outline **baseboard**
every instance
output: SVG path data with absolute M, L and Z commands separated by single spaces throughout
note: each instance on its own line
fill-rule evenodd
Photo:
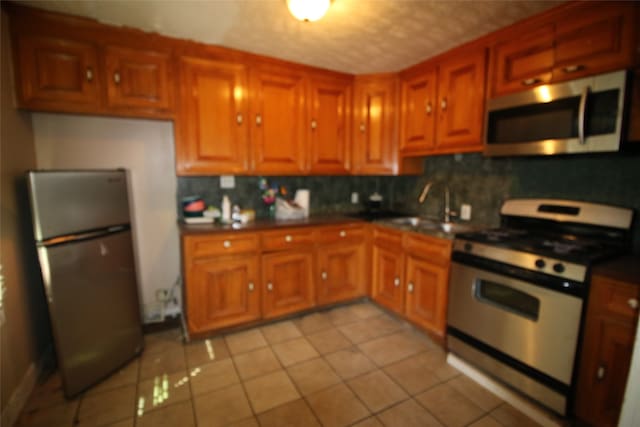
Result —
M 497 382 L 493 379 L 469 364 L 452 353 L 447 353 L 447 363 L 451 365 L 484 388 L 496 395 L 544 427 L 563 427 L 564 423 L 553 414 L 542 408 L 516 393 L 507 387 Z
M 27 370 L 19 384 L 12 394 L 5 408 L 2 409 L 2 413 L 0 417 L 0 426 L 12 426 L 16 423 L 30 396 L 34 389 L 36 384 L 42 373 L 44 367 L 50 365 L 54 356 L 53 347 L 49 346 L 45 351 L 38 361 L 30 364 Z

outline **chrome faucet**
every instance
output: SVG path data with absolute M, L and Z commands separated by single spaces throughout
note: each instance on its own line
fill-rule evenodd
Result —
M 445 201 L 444 212 L 444 223 L 446 224 L 451 223 L 451 217 L 457 215 L 455 212 L 451 211 L 450 204 L 450 190 L 448 186 L 449 185 L 445 185 L 444 194 Z M 431 181 L 430 181 L 425 184 L 418 198 L 418 201 L 421 205 L 425 201 L 428 195 L 433 184 Z

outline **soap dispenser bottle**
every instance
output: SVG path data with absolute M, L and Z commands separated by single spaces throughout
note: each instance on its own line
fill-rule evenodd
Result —
M 224 223 L 230 223 L 231 221 L 231 203 L 227 195 L 223 195 L 221 211 L 221 221 Z

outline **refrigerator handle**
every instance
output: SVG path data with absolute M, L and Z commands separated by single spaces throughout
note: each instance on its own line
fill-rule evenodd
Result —
M 50 246 L 73 242 L 78 241 L 82 241 L 101 237 L 110 234 L 122 231 L 129 229 L 129 226 L 125 225 L 121 225 L 119 226 L 115 226 L 100 230 L 68 235 L 53 238 L 45 240 L 38 243 L 38 246 Z

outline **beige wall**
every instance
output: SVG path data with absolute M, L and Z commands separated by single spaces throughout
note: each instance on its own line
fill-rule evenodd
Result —
M 27 202 L 23 178 L 25 170 L 36 167 L 36 159 L 30 118 L 29 114 L 17 111 L 13 106 L 13 90 L 10 74 L 6 15 L 2 13 L 1 82 L 1 126 L 0 177 L 1 192 L 0 233 L 1 237 L 0 258 L 6 291 L 3 302 L 5 321 L 0 328 L 0 359 L 2 426 L 9 419 L 16 403 L 21 398 L 16 398 L 17 389 L 29 392 L 29 381 L 34 379 L 37 372 L 37 363 L 51 343 L 47 309 L 38 269 L 33 241 L 31 237 Z M 7 406 L 13 396 L 12 407 Z
M 108 168 L 123 167 L 129 169 L 130 185 L 132 193 L 134 244 L 136 250 L 141 301 L 147 308 L 156 302 L 155 291 L 172 287 L 180 272 L 179 245 L 176 209 L 176 180 L 174 160 L 173 123 L 164 121 L 80 116 L 73 115 L 34 113 L 32 116 L 38 168 L 50 169 L 73 168 Z

